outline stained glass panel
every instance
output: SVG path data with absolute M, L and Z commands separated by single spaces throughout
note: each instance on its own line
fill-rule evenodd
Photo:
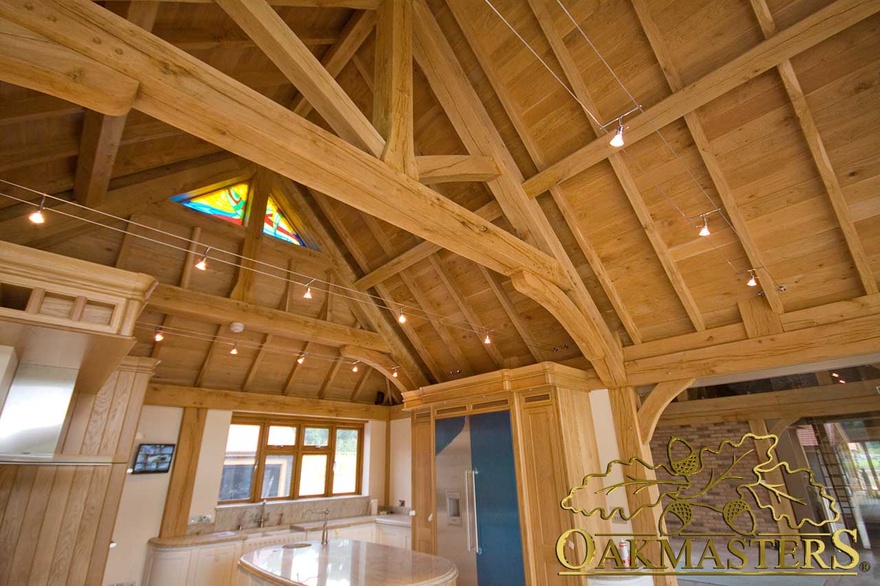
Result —
M 267 203 L 266 213 L 264 221 L 263 232 L 269 235 L 300 246 L 305 246 L 305 244 L 300 236 L 294 230 L 288 221 L 279 210 L 274 200 L 270 197 Z
M 237 225 L 242 225 L 244 220 L 247 201 L 248 184 L 241 183 L 223 189 L 189 199 L 183 199 L 187 196 L 178 196 L 173 199 L 192 209 L 227 221 Z

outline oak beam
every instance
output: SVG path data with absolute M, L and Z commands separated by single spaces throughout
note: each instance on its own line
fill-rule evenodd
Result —
M 249 35 L 270 59 L 305 97 L 338 134 L 353 144 L 378 157 L 383 153 L 385 142 L 350 98 L 272 7 L 264 0 L 217 0 L 217 2 L 238 25 Z
M 86 114 L 83 126 L 74 183 L 74 198 L 81 204 L 93 207 L 101 203 L 108 190 L 117 153 L 122 141 L 122 136 L 126 125 L 127 115 L 109 116 L 90 110 Z M 154 2 L 128 3 L 125 19 L 148 31 L 152 29 L 158 10 L 158 5 Z
M 639 429 L 641 442 L 649 445 L 652 438 L 658 422 L 663 412 L 676 397 L 693 385 L 695 378 L 663 382 L 656 385 L 651 391 L 638 410 Z
M 431 242 L 424 241 L 363 276 L 354 283 L 355 288 L 363 292 L 369 289 L 425 259 L 443 248 Z M 491 201 L 474 212 L 488 221 L 493 222 L 504 214 L 496 201 Z
M 264 170 L 258 169 L 249 186 L 248 199 L 248 206 L 246 213 L 245 237 L 241 245 L 238 272 L 235 284 L 230 295 L 230 299 L 251 303 L 251 296 L 255 275 L 254 270 L 258 268 L 254 259 L 258 259 L 262 247 L 264 222 L 271 186 L 271 179 Z M 286 284 L 286 290 L 290 285 L 289 280 Z
M 837 177 L 805 95 L 790 60 L 786 59 L 777 65 L 778 72 L 797 116 L 804 136 L 816 167 L 824 185 L 842 233 L 866 293 L 871 294 L 878 292 L 877 282 L 872 270 L 864 247 L 853 222 L 846 199 Z M 776 24 L 766 0 L 751 0 L 752 6 L 765 38 L 771 38 L 776 32 Z
M 175 455 L 159 532 L 159 537 L 181 536 L 186 534 L 189 512 L 192 502 L 195 478 L 208 409 L 186 406 L 183 410 L 177 444 L 177 450 Z
M 388 321 L 372 298 L 368 298 L 361 303 L 352 304 L 352 311 L 360 322 L 378 332 L 391 349 L 391 355 L 401 366 L 401 375 L 407 378 L 403 381 L 412 388 L 427 384 L 427 379 L 409 347 L 401 339 L 398 332 Z M 296 210 L 321 248 L 330 256 L 342 284 L 347 287 L 354 288 L 355 274 L 345 255 L 304 196 L 303 188 L 290 181 L 280 180 L 276 183 L 282 195 L 296 205 Z M 360 262 L 356 254 L 356 247 L 350 244 L 356 264 Z M 328 219 L 333 223 L 333 218 L 328 215 Z
M 753 372 L 773 368 L 812 363 L 880 352 L 880 313 L 868 316 L 755 338 L 713 345 L 706 347 L 625 361 L 628 382 L 635 386 L 687 378 L 697 378 Z
M 395 172 L 385 164 L 292 113 L 266 97 L 167 44 L 159 43 L 149 34 L 86 0 L 14 0 L 0 4 L 0 16 L 20 23 L 137 78 L 142 87 L 134 106 L 143 112 L 312 187 L 373 216 L 389 218 L 397 226 L 506 275 L 523 266 L 564 287 L 571 286 L 558 261 L 408 177 Z M 168 75 L 169 71 L 186 71 L 187 75 Z
M 500 175 L 500 171 L 494 158 L 486 156 L 456 155 L 434 155 L 430 156 L 419 156 L 415 159 L 419 180 L 424 184 L 428 185 L 452 182 L 486 182 L 494 180 Z
M 515 289 L 521 293 L 535 300 L 546 308 L 557 320 L 561 324 L 566 324 L 566 329 L 572 337 L 584 356 L 594 364 L 598 371 L 596 363 L 602 356 L 602 350 L 598 345 L 591 330 L 577 324 L 582 324 L 583 320 L 578 318 L 579 312 L 576 306 L 561 290 L 525 269 L 513 275 L 511 281 Z
M 415 28 L 415 52 L 416 58 L 434 93 L 470 154 L 494 157 L 498 163 L 501 174 L 487 185 L 516 231 L 521 234 L 524 240 L 551 254 L 558 264 L 563 274 L 563 280 L 555 283 L 565 295 L 571 295 L 571 305 L 578 313 L 568 316 L 576 321 L 560 321 L 564 328 L 576 331 L 585 328 L 592 331 L 591 337 L 602 350 L 595 358 L 605 363 L 593 366 L 607 384 L 622 384 L 624 379 L 619 341 L 615 338 L 583 282 L 577 270 L 538 202 L 529 200 L 522 188 L 520 171 L 460 64 L 424 0 L 414 0 Z
M 628 120 L 626 139 L 630 145 L 654 133 L 654 128 L 661 128 L 756 77 L 782 62 L 814 46 L 880 11 L 880 4 L 872 0 L 837 0 L 800 21 L 661 101 L 641 114 Z M 525 181 L 523 187 L 530 197 L 536 197 L 547 190 L 610 156 L 615 150 L 603 135 Z
M 764 418 L 769 415 L 788 425 L 802 418 L 836 416 L 856 414 L 860 415 L 879 410 L 876 386 L 880 385 L 880 379 L 806 388 L 751 394 L 747 396 L 715 398 L 673 403 L 665 411 L 659 421 L 659 427 L 697 424 L 702 425 L 720 422 L 745 421 Z M 779 427 L 773 425 L 774 431 L 779 431 Z
M 125 115 L 132 108 L 139 86 L 138 81 L 91 58 L 70 51 L 60 44 L 31 31 L 12 22 L 0 21 L 0 80 L 64 99 L 98 112 L 113 116 Z
M 149 307 L 155 311 L 196 320 L 224 324 L 237 321 L 243 323 L 248 330 L 293 339 L 314 342 L 330 346 L 355 345 L 381 352 L 389 352 L 388 346 L 378 334 L 304 316 L 250 304 L 235 300 L 167 285 L 159 284 L 148 301 Z
M 339 40 L 325 53 L 321 60 L 321 64 L 332 77 L 336 78 L 353 57 L 372 31 L 376 21 L 376 12 L 365 10 L 354 14 L 348 21 L 340 34 Z M 304 117 L 310 112 L 312 107 L 302 94 L 298 94 L 291 104 L 291 109 L 297 114 Z
M 702 160 L 721 199 L 727 215 L 752 267 L 756 271 L 767 301 L 775 313 L 782 314 L 785 310 L 775 282 L 766 267 L 763 254 L 752 237 L 747 223 L 735 200 L 733 192 L 724 176 L 720 164 L 703 127 L 700 117 L 696 111 L 684 113 L 684 118 Z M 681 91 L 683 84 L 678 67 L 673 62 L 667 47 L 653 18 L 645 0 L 633 0 L 633 7 L 670 87 L 673 92 Z
M 344 346 L 340 348 L 340 352 L 343 357 L 360 362 L 370 367 L 384 376 L 393 386 L 396 391 L 397 399 L 402 403 L 402 393 L 408 390 L 399 377 L 393 377 L 394 371 L 397 365 L 385 354 L 360 348 L 353 346 Z
M 344 401 L 316 400 L 312 398 L 287 397 L 282 395 L 220 390 L 161 384 L 150 384 L 147 390 L 144 405 L 260 412 L 354 419 L 369 419 L 386 421 L 391 410 L 386 407 L 352 403 Z
M 764 297 L 757 296 L 746 300 L 739 301 L 737 305 L 745 328 L 749 338 L 755 338 L 768 335 L 782 333 L 784 329 L 778 315 L 774 313 L 766 302 Z
M 247 49 L 256 47 L 256 43 L 242 31 L 238 27 L 227 29 L 188 28 L 179 26 L 160 26 L 154 28 L 153 32 L 157 36 L 177 47 L 188 52 L 197 51 L 206 51 L 221 47 L 225 49 Z M 326 31 L 297 29 L 296 34 L 306 46 L 320 46 L 333 45 L 337 40 L 336 35 Z
M 413 177 L 417 176 L 415 163 L 413 117 L 412 0 L 380 0 L 376 27 L 373 114 L 373 124 L 386 143 L 380 158 L 394 169 Z

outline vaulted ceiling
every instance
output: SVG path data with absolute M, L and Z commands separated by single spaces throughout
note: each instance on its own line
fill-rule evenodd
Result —
M 156 276 L 163 285 L 142 318 L 136 354 L 160 357 L 157 382 L 359 401 L 434 382 L 547 360 L 591 370 L 606 387 L 727 373 L 710 361 L 739 347 L 756 368 L 824 359 L 822 338 L 801 357 L 796 347 L 743 345 L 782 333 L 813 339 L 806 329 L 877 314 L 880 250 L 880 3 L 868 0 L 607 0 L 272 0 L 164 1 L 10 0 L 0 10 L 0 180 L 0 238 Z M 187 210 L 168 197 L 238 180 L 248 181 L 254 193 L 272 194 L 320 250 L 311 252 Z M 206 248 L 244 255 L 199 273 L 190 268 Z M 34 228 L 25 217 L 49 193 L 47 225 Z M 844 353 L 880 352 L 879 340 L 870 332 Z M 607 144 L 623 114 L 625 147 Z M 302 283 L 316 278 L 313 300 L 302 299 Z M 227 330 L 232 320 L 246 323 L 239 337 Z M 169 334 L 160 345 L 152 340 L 157 326 Z M 768 346 L 777 362 L 756 360 Z M 853 338 L 829 329 L 828 341 Z M 61 215 L 87 216 L 105 228 Z M 259 307 L 269 310 L 264 321 L 251 317 Z M 704 216 L 712 234 L 700 237 Z M 371 366 L 351 373 L 355 360 Z M 100 216 L 65 200 L 110 214 Z

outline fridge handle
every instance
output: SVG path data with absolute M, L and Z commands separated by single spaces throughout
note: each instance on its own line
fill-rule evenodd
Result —
M 479 471 L 475 469 L 471 471 L 472 485 L 472 498 L 474 522 L 474 550 L 479 556 L 482 552 L 479 543 L 479 529 L 477 509 L 476 490 L 476 476 Z
M 469 489 L 469 479 L 471 472 L 470 470 L 464 470 L 465 479 L 464 477 L 465 499 L 464 498 L 465 506 L 465 513 L 467 544 L 467 551 L 469 552 L 473 551 L 473 546 L 471 536 L 470 506 Z

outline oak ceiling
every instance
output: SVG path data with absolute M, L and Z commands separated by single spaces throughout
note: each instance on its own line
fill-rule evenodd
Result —
M 127 117 L 106 116 L 20 85 L 13 52 L 29 27 L 13 1 L 0 14 L 0 178 L 227 250 L 342 286 L 304 301 L 301 288 L 263 274 L 242 285 L 238 269 L 216 263 L 203 274 L 188 269 L 200 249 L 174 250 L 116 232 L 65 219 L 36 230 L 23 219 L 31 208 L 0 197 L 0 238 L 156 276 L 162 283 L 380 334 L 389 365 L 401 365 L 411 386 L 548 360 L 595 370 L 605 384 L 622 381 L 613 364 L 679 348 L 681 340 L 730 341 L 745 338 L 752 310 L 780 317 L 847 300 L 876 301 L 880 251 L 880 4 L 875 1 L 696 0 L 562 1 L 580 30 L 554 0 L 491 0 L 538 56 L 534 55 L 483 0 L 414 0 L 413 148 L 423 181 L 457 206 L 476 212 L 520 243 L 461 238 L 463 217 L 437 204 L 430 223 L 398 190 L 383 192 L 395 213 L 373 215 L 265 169 L 286 138 L 274 135 L 258 165 L 248 163 L 238 145 L 199 138 L 168 123 L 168 106 L 154 106 L 147 81 Z M 160 357 L 157 382 L 371 402 L 377 391 L 389 392 L 389 381 L 369 368 L 353 374 L 340 346 L 251 328 L 239 336 L 240 355 L 228 356 L 225 305 L 209 316 L 146 310 L 135 353 Z M 343 126 L 328 123 L 230 14 L 242 19 L 239 0 L 179 2 L 97 2 L 191 56 L 370 153 L 369 136 L 343 108 Z M 376 0 L 270 0 L 279 16 L 324 66 L 365 120 L 384 126 L 374 92 L 401 75 L 376 59 Z M 166 201 L 172 195 L 236 179 L 247 179 L 255 189 L 270 190 L 299 215 L 323 252 L 311 253 L 221 223 Z M 603 124 L 634 108 L 627 91 L 643 109 L 625 118 L 627 145 L 616 151 L 583 111 L 583 103 Z M 392 308 L 405 307 L 411 319 L 401 327 L 392 314 L 340 294 L 356 284 Z M 193 93 L 205 106 L 191 110 L 191 118 L 211 120 L 213 101 Z M 60 22 L 55 44 L 81 34 Z M 164 325 L 170 334 L 160 347 L 152 343 L 153 328 Z M 2 192 L 36 202 L 40 197 L 2 185 Z M 561 314 L 545 284 L 566 296 Z M 63 0 L 61 10 L 88 4 L 82 0 Z M 711 236 L 697 235 L 707 212 Z M 294 363 L 302 352 L 327 359 Z M 749 269 L 756 269 L 759 287 L 748 287 Z M 158 56 L 157 67 L 184 74 Z M 470 177 L 445 169 L 455 161 Z M 344 171 L 361 181 L 357 166 Z M 510 249 L 511 266 L 498 259 Z

